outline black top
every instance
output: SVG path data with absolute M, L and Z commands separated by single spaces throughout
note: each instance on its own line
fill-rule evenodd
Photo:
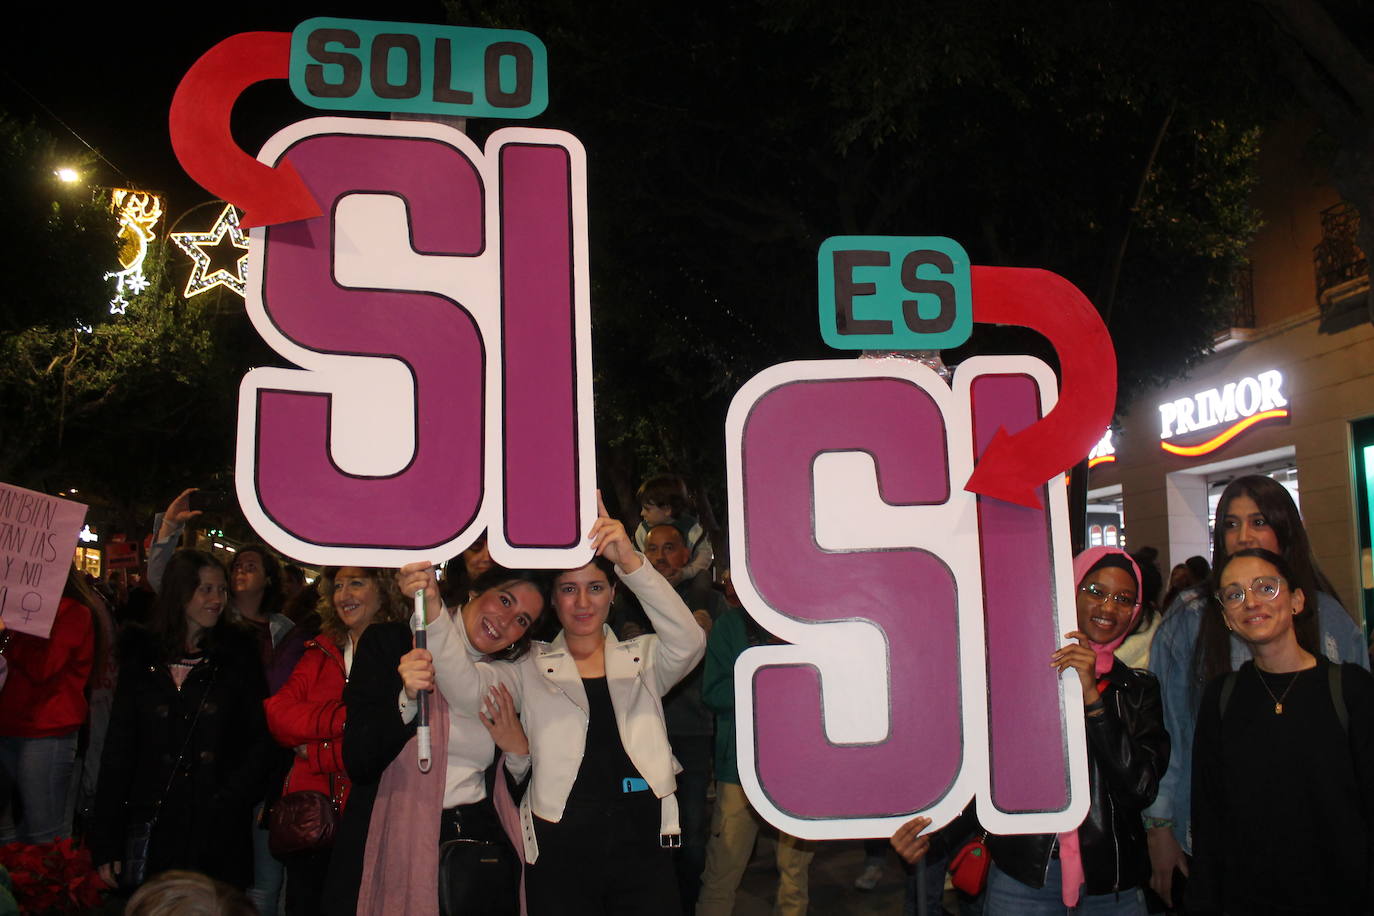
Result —
M 1374 677 L 1352 663 L 1341 667 L 1342 698 L 1348 715 L 1348 731 L 1342 727 L 1329 686 L 1328 661 L 1319 657 L 1317 667 L 1292 674 L 1264 675 L 1249 661 L 1240 668 L 1223 718 L 1218 705 L 1224 676 L 1210 682 L 1202 700 L 1194 747 L 1193 822 L 1194 857 L 1188 890 L 1189 911 L 1257 914 L 1320 913 L 1367 913 L 1374 910 L 1371 828 L 1374 823 Z M 1275 714 L 1275 702 L 1281 696 L 1283 713 Z
M 589 720 L 583 759 L 567 801 L 569 805 L 593 804 L 602 805 L 625 799 L 624 780 L 628 778 L 643 778 L 628 756 L 621 740 L 605 676 L 597 678 L 582 678 L 589 706 Z
M 120 637 L 121 667 L 102 758 L 90 843 L 94 864 L 123 860 L 127 827 L 156 815 L 157 819 L 149 852 L 148 874 L 171 868 L 192 869 L 244 888 L 252 880 L 252 806 L 264 796 L 273 747 L 263 711 L 266 683 L 251 632 L 222 619 L 215 627 L 202 661 L 193 664 L 179 690 L 165 661 L 159 636 L 133 624 Z
M 342 698 L 347 712 L 343 758 L 352 786 L 332 852 L 321 911 L 332 916 L 351 916 L 355 913 L 372 811 L 381 775 L 415 733 L 416 724 L 401 721 L 398 702 L 403 683 L 397 669 L 400 658 L 413 648 L 412 635 L 405 620 L 369 625 L 357 643 L 350 675 Z

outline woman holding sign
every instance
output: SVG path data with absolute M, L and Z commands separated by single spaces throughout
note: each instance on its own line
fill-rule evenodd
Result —
M 663 719 L 661 698 L 701 660 L 705 638 L 693 615 L 666 580 L 634 550 L 622 524 L 607 516 L 604 508 L 588 536 L 598 557 L 584 566 L 555 575 L 552 598 L 563 632 L 550 643 L 539 643 L 519 665 L 472 663 L 454 629 L 441 618 L 432 578 L 424 567 L 407 567 L 400 578 L 404 588 L 425 587 L 429 612 L 439 620 L 430 633 L 440 688 L 451 702 L 477 712 L 491 689 L 509 693 L 520 710 L 529 741 L 534 775 L 521 810 L 526 861 L 526 890 L 530 912 L 542 914 L 642 913 L 671 914 L 681 911 L 671 851 L 680 835 L 675 798 L 674 762 Z M 657 632 L 620 643 L 605 624 L 615 587 L 613 574 L 634 592 Z
M 1314 583 L 1274 552 L 1249 547 L 1235 552 L 1218 574 L 1218 617 L 1249 646 L 1254 658 L 1209 683 L 1199 710 L 1193 769 L 1193 866 L 1187 893 L 1188 913 L 1374 913 L 1374 698 L 1374 679 L 1356 664 L 1332 664 L 1317 650 L 1314 631 L 1300 632 L 1300 622 L 1313 614 Z M 1257 839 L 1275 833 L 1283 840 L 1281 856 L 1256 853 Z
M 1081 690 L 1088 747 L 1090 807 L 1087 817 L 1076 830 L 1057 835 L 988 836 L 987 845 L 993 865 L 988 874 L 984 911 L 987 916 L 1021 916 L 1025 914 L 1145 914 L 1142 888 L 1151 876 L 1140 812 L 1153 798 L 1169 755 L 1169 735 L 1164 731 L 1159 686 L 1151 674 L 1127 668 L 1112 654 L 1131 630 L 1140 612 L 1140 574 L 1134 561 L 1120 549 L 1097 546 L 1074 559 L 1078 629 L 1065 635 L 1072 641 L 1051 654 L 1050 665 L 1059 671 L 1075 671 Z M 891 842 L 909 863 L 924 858 L 931 841 L 918 835 L 930 822 L 922 817 L 901 827 Z M 955 844 L 973 828 L 972 809 L 943 831 L 938 847 Z
M 479 719 L 477 711 L 446 703 L 435 691 L 434 659 L 426 649 L 415 649 L 409 623 L 401 621 L 374 624 L 362 634 L 342 700 L 348 709 L 343 761 L 353 786 L 331 860 L 324 893 L 324 912 L 331 914 L 407 911 L 409 907 L 432 912 L 436 894 L 447 892 L 439 912 L 464 916 L 514 913 L 518 907 L 518 861 L 498 819 L 496 804 L 510 799 L 504 770 L 515 780 L 528 775 L 528 745 L 509 704 L 494 716 Z M 546 601 L 544 573 L 492 567 L 472 582 L 463 607 L 443 609 L 442 618 L 452 625 L 472 661 L 498 658 L 518 661 L 528 649 L 531 629 L 538 624 Z M 428 690 L 429 722 L 433 732 L 433 760 L 425 772 L 418 768 L 416 744 L 420 692 Z M 483 844 L 483 857 L 494 863 L 495 879 L 463 881 L 471 873 L 458 838 Z M 404 597 L 412 598 L 418 582 L 433 583 L 432 567 L 418 563 L 419 576 L 397 578 Z M 495 764 L 498 748 L 513 755 L 505 767 Z

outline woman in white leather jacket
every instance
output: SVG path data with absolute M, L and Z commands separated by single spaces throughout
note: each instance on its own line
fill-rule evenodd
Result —
M 528 735 L 533 766 L 532 783 L 522 803 L 528 909 L 541 914 L 615 912 L 678 913 L 680 908 L 671 852 L 680 834 L 675 796 L 677 770 L 664 725 L 661 698 L 699 662 L 704 650 L 704 632 L 672 587 L 634 550 L 622 524 L 606 516 L 605 507 L 589 535 L 598 557 L 588 565 L 556 574 L 552 601 L 563 631 L 550 643 L 535 643 L 530 653 L 517 663 L 473 662 L 440 606 L 431 578 L 425 582 L 428 613 L 432 618 L 429 639 L 440 689 L 451 704 L 489 715 L 488 692 L 504 687 L 513 699 Z M 611 570 L 640 600 L 656 631 L 621 643 L 605 623 L 616 586 Z

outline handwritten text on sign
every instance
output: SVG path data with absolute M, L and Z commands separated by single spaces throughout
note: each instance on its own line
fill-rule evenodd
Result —
M 74 549 L 87 509 L 84 504 L 0 483 L 0 613 L 7 627 L 44 638 L 48 638 L 66 580 Z

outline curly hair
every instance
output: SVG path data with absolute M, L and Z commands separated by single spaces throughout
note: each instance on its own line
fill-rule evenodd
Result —
M 377 584 L 381 605 L 371 623 L 393 622 L 406 619 L 410 610 L 395 584 L 394 570 L 377 568 L 329 566 L 325 568 L 318 584 L 319 597 L 316 609 L 321 619 L 321 633 L 341 648 L 347 644 L 348 629 L 339 617 L 334 605 L 335 580 L 342 569 L 359 569 L 363 575 Z

